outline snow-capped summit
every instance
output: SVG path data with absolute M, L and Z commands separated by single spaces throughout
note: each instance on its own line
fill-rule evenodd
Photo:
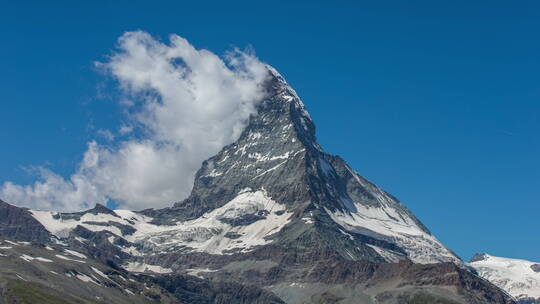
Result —
M 493 256 L 485 253 L 483 254 L 476 254 L 468 264 L 478 271 L 479 275 L 493 283 L 513 296 L 522 303 L 540 303 L 540 263 L 537 263 L 524 260 L 500 257 Z
M 252 116 L 237 141 L 222 148 L 220 152 L 203 162 L 195 177 L 193 188 L 189 197 L 167 208 L 136 211 L 110 210 L 103 206 L 79 213 L 62 213 L 39 211 L 25 211 L 26 220 L 36 224 L 38 232 L 48 231 L 51 242 L 61 243 L 133 272 L 186 273 L 223 281 L 235 280 L 239 282 L 253 284 L 274 292 L 289 303 L 324 302 L 342 297 L 355 298 L 360 294 L 366 303 L 394 303 L 399 300 L 420 298 L 447 303 L 468 303 L 462 295 L 447 291 L 455 287 L 480 303 L 512 303 L 508 296 L 494 286 L 464 269 L 462 261 L 446 247 L 398 200 L 357 173 L 340 157 L 325 153 L 317 142 L 314 123 L 297 93 L 274 68 L 268 67 L 270 79 L 264 84 L 268 97 L 257 105 L 257 114 Z M 10 225 L 5 231 L 15 231 Z M 369 287 L 385 285 L 382 289 Z

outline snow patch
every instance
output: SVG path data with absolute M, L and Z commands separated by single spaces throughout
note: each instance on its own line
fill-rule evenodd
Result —
M 123 266 L 125 269 L 131 272 L 144 272 L 165 273 L 170 273 L 173 271 L 169 268 L 167 268 L 159 266 L 136 262 L 129 262 Z
M 87 275 L 80 273 L 79 273 L 74 276 L 76 277 L 80 280 L 84 282 L 88 282 L 93 283 L 97 285 L 101 285 L 96 280 Z
M 24 281 L 29 281 L 21 276 L 22 275 L 16 274 L 16 275 L 17 277 Z
M 74 259 L 58 254 L 54 255 L 58 258 L 65 260 L 77 262 L 82 263 L 87 263 L 84 261 L 82 261 Z
M 47 262 L 49 263 L 54 261 L 41 257 L 34 257 L 24 254 L 20 256 L 20 258 L 28 262 L 35 260 L 43 262 Z
M 83 259 L 87 259 L 86 255 L 83 254 L 72 250 L 65 249 L 64 252 L 65 252 L 73 256 Z
M 90 268 L 96 273 L 100 276 L 106 279 L 111 280 L 109 277 L 98 269 L 92 266 Z
M 287 162 L 289 160 L 286 160 L 269 169 L 264 171 L 264 172 L 261 173 L 254 177 L 255 178 L 257 178 L 266 174 L 270 172 L 275 170 Z
M 187 274 L 195 276 L 201 278 L 205 278 L 200 274 L 203 273 L 208 273 L 215 272 L 218 270 L 213 270 L 206 268 L 196 268 L 192 269 L 188 269 L 186 270 Z

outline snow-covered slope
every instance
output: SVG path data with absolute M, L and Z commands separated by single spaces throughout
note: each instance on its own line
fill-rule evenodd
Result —
M 457 264 L 462 264 L 461 260 L 438 240 L 398 201 L 376 186 L 368 182 L 348 166 L 344 166 L 352 176 L 352 182 L 370 191 L 374 198 L 374 203 L 366 204 L 359 201 L 343 198 L 344 204 L 347 208 L 340 210 L 332 211 L 325 209 L 332 219 L 347 231 L 365 235 L 392 243 L 397 245 L 405 251 L 409 259 L 416 263 L 453 262 Z M 402 258 L 390 250 L 378 247 L 371 246 L 389 262 L 394 262 Z
M 488 280 L 519 300 L 524 300 L 528 298 L 540 299 L 540 263 L 536 263 L 524 260 L 492 256 L 488 254 L 477 254 L 471 259 L 470 266 L 477 270 L 480 276 Z
M 71 231 L 79 225 L 91 231 L 107 231 L 132 243 L 140 244 L 149 252 L 167 252 L 182 250 L 198 251 L 214 254 L 225 254 L 240 251 L 247 251 L 255 246 L 268 244 L 267 237 L 279 231 L 288 223 L 291 213 L 285 211 L 285 206 L 274 201 L 266 195 L 264 190 L 253 191 L 249 189 L 244 189 L 233 199 L 223 206 L 204 214 L 198 218 L 184 222 L 180 221 L 172 225 L 157 225 L 152 223 L 152 218 L 127 210 L 115 210 L 114 215 L 101 213 L 95 214 L 88 212 L 77 218 L 69 217 L 64 219 L 59 213 L 43 211 L 31 211 L 34 217 L 50 232 L 60 238 L 67 237 Z M 133 255 L 142 255 L 133 246 L 123 249 Z M 132 229 L 121 229 L 123 225 Z

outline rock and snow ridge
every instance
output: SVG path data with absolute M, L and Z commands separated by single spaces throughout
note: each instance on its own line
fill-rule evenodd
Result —
M 540 302 L 540 263 L 536 263 L 525 260 L 516 259 L 492 256 L 488 254 L 478 254 L 473 257 L 468 265 L 474 268 L 480 276 L 494 284 L 507 292 L 518 300 L 523 301 L 530 300 L 535 299 Z
M 86 213 L 78 219 L 72 218 L 65 219 L 57 213 L 44 211 L 31 211 L 34 217 L 43 224 L 46 229 L 54 235 L 60 238 L 67 237 L 71 231 L 79 225 L 91 231 L 107 231 L 130 242 L 141 244 L 150 251 L 159 252 L 186 249 L 214 254 L 225 254 L 236 251 L 245 251 L 255 246 L 267 244 L 265 237 L 277 232 L 288 223 L 291 213 L 285 211 L 284 205 L 277 203 L 267 196 L 264 190 L 254 191 L 250 189 L 243 189 L 235 198 L 225 205 L 203 215 L 196 219 L 183 222 L 179 221 L 173 225 L 158 225 L 152 224 L 152 218 L 127 210 L 114 210 L 114 215 L 107 213 Z M 134 232 L 130 233 L 125 233 L 110 222 L 126 226 L 132 227 Z M 140 255 L 136 248 L 131 248 L 133 255 Z M 75 255 L 73 251 L 65 250 L 72 255 Z
M 169 208 L 139 212 L 124 210 L 111 211 L 101 205 L 88 212 L 69 214 L 40 211 L 31 211 L 32 215 L 49 231 L 59 238 L 64 238 L 79 225 L 91 231 L 107 231 L 113 234 L 109 237 L 111 244 L 118 236 L 135 245 L 123 246 L 121 250 L 135 257 L 158 252 L 202 252 L 221 255 L 239 252 L 248 252 L 259 246 L 263 246 L 272 242 L 271 237 L 279 233 L 294 221 L 313 226 L 317 220 L 313 215 L 314 210 L 295 218 L 291 215 L 304 209 L 307 202 L 320 212 L 318 216 L 326 217 L 335 223 L 333 230 L 349 234 L 354 241 L 354 234 L 361 235 L 400 247 L 399 252 L 375 242 L 365 245 L 365 250 L 390 262 L 406 259 L 419 263 L 453 262 L 458 264 L 462 261 L 436 239 L 401 203 L 376 186 L 366 180 L 344 163 L 325 153 L 316 141 L 314 124 L 303 103 L 294 90 L 275 69 L 268 67 L 273 79 L 269 84 L 270 97 L 260 104 L 257 115 L 252 118 L 237 142 L 225 147 L 215 156 L 204 162 L 196 177 L 192 195 L 187 199 Z M 355 259 L 348 250 L 342 249 L 345 254 Z

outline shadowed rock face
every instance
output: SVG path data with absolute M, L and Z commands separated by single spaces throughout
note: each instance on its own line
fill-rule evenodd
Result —
M 535 272 L 540 272 L 540 264 L 533 264 L 532 266 L 531 264 L 531 269 Z
M 42 224 L 35 219 L 27 209 L 13 206 L 5 202 L 0 200 L 0 237 L 4 237 L 20 241 L 31 241 L 41 243 L 46 243 L 50 241 L 51 234 L 44 228 Z
M 524 297 L 519 299 L 518 299 L 516 303 L 519 304 L 540 304 L 540 298 Z
M 204 304 L 226 304 L 230 303 L 247 304 L 286 304 L 281 299 L 272 293 L 253 285 L 245 285 L 234 282 L 226 281 L 212 281 L 202 279 L 192 276 L 176 274 L 174 275 L 167 275 L 156 277 L 144 277 L 145 280 L 161 286 L 170 293 L 174 295 L 183 303 Z

